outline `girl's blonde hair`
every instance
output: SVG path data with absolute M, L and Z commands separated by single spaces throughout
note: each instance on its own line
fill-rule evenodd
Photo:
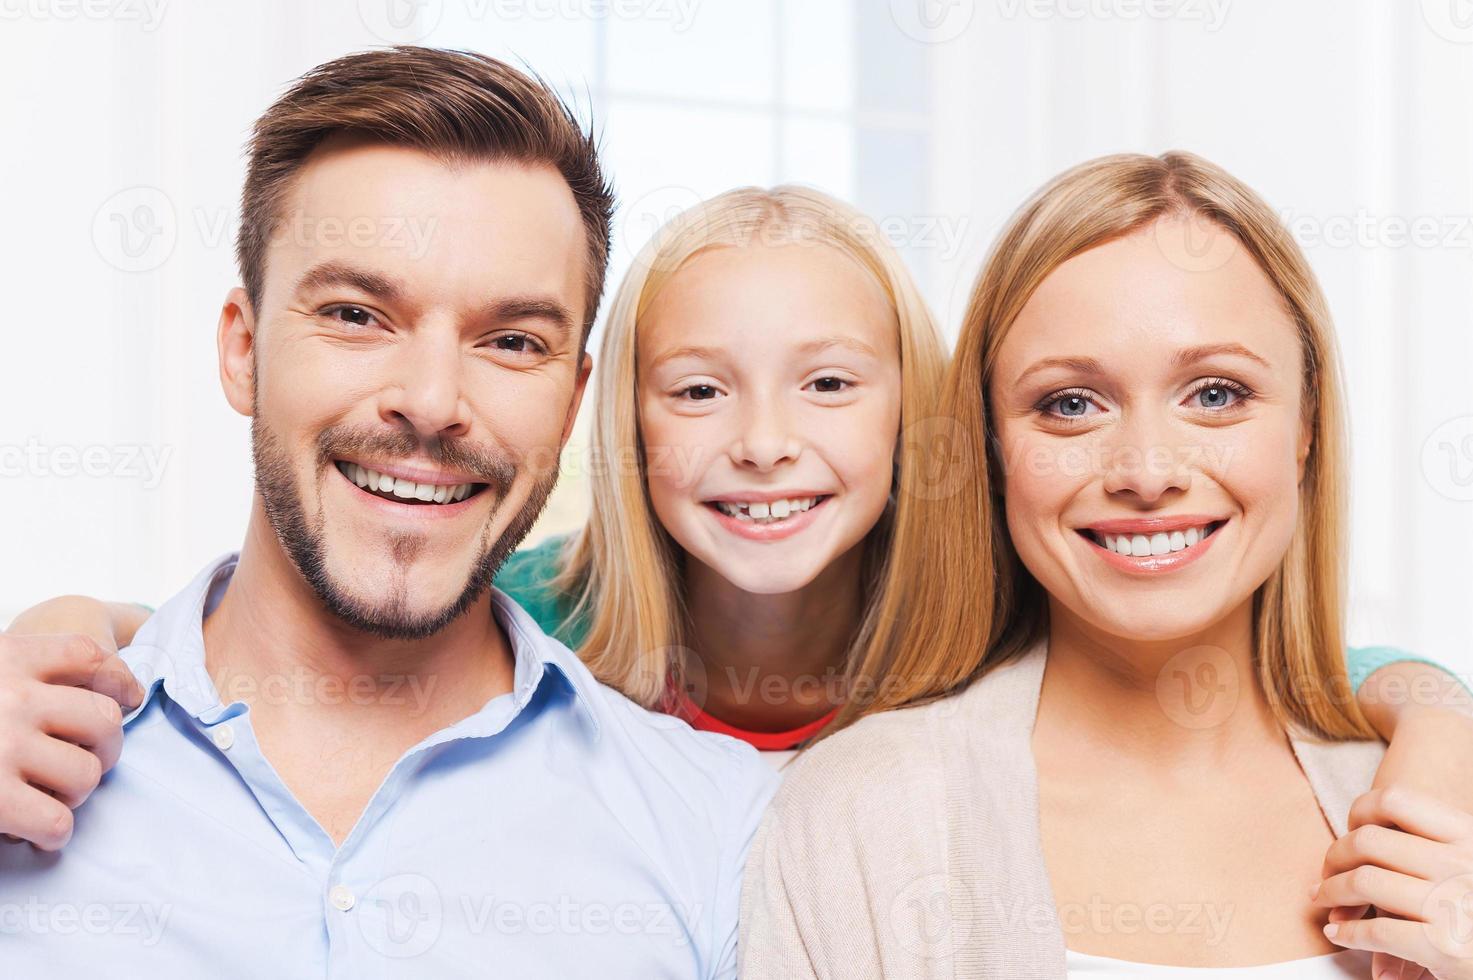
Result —
M 1233 235 L 1273 284 L 1297 328 L 1303 354 L 1302 409 L 1312 440 L 1299 489 L 1299 520 L 1281 565 L 1255 593 L 1255 656 L 1259 681 L 1280 721 L 1329 739 L 1364 738 L 1373 734 L 1350 692 L 1344 661 L 1345 436 L 1338 364 L 1327 305 L 1302 251 L 1266 203 L 1251 189 L 1214 164 L 1187 152 L 1171 152 L 1159 157 L 1124 153 L 1095 159 L 1060 174 L 1024 204 L 1001 233 L 974 285 L 938 411 L 979 442 L 944 461 L 976 477 L 952 482 L 957 491 L 927 503 L 919 534 L 904 544 L 920 552 L 895 558 L 916 573 L 908 591 L 908 619 L 871 650 L 877 661 L 868 668 L 893 680 L 876 698 L 847 706 L 832 729 L 870 713 L 945 696 L 1048 635 L 1046 592 L 1024 568 L 1006 528 L 1001 465 L 986 403 L 999 350 L 1024 305 L 1047 276 L 1075 255 L 1171 216 L 1210 221 Z
M 683 584 L 683 552 L 657 520 L 646 490 L 647 464 L 638 421 L 637 327 L 659 291 L 692 257 L 714 248 L 793 243 L 838 249 L 873 277 L 892 304 L 898 330 L 902 386 L 901 430 L 898 434 L 891 501 L 865 543 L 866 612 L 855 630 L 843 682 L 877 635 L 888 635 L 899 616 L 898 583 L 904 572 L 889 556 L 917 530 L 912 488 L 920 483 L 919 454 L 909 451 L 903 433 L 930 414 L 945 368 L 944 346 L 919 291 L 898 256 L 872 222 L 851 207 L 814 189 L 783 185 L 772 189 L 740 188 L 722 194 L 680 214 L 659 231 L 638 256 L 614 298 L 601 345 L 592 439 L 596 465 L 591 476 L 592 516 L 562 554 L 562 568 L 552 587 L 575 599 L 570 619 L 587 617 L 589 632 L 578 652 L 597 677 L 647 707 L 660 707 L 672 682 L 680 684 L 687 633 Z

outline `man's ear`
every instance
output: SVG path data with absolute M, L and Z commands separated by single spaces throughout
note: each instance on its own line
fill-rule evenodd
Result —
M 566 418 L 561 440 L 560 448 L 565 447 L 571 435 L 583 397 L 586 391 L 593 367 L 593 360 L 591 355 L 585 352 L 582 356 L 575 384 L 575 389 L 572 401 Z
M 222 307 L 217 328 L 217 349 L 222 387 L 229 403 L 241 415 L 249 417 L 254 413 L 255 391 L 255 331 L 254 314 L 244 288 L 236 287 L 229 292 Z

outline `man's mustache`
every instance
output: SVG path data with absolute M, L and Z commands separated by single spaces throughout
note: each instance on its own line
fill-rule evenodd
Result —
M 330 426 L 322 431 L 317 438 L 318 465 L 323 468 L 336 459 L 346 457 L 364 457 L 377 460 L 428 459 L 443 467 L 477 477 L 500 496 L 506 492 L 514 481 L 519 469 L 513 457 L 501 448 L 470 443 L 463 440 L 435 439 L 425 440 L 410 432 L 377 430 L 359 426 Z

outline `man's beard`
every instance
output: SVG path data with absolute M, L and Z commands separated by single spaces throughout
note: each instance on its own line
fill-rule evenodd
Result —
M 354 629 L 387 639 L 418 640 L 437 634 L 460 616 L 486 591 L 500 567 L 530 531 L 556 484 L 557 469 L 535 483 L 527 501 L 496 541 L 487 541 L 492 528 L 490 518 L 481 533 L 481 549 L 457 598 L 436 610 L 416 613 L 409 608 L 407 567 L 424 542 L 413 536 L 399 536 L 389 542 L 394 561 L 399 565 L 400 584 L 388 598 L 373 602 L 364 599 L 346 583 L 334 579 L 327 567 L 323 534 L 324 514 L 309 522 L 295 483 L 292 461 L 258 413 L 252 418 L 251 433 L 256 486 L 268 519 L 287 555 L 328 611 Z M 493 517 L 518 473 L 512 461 L 450 442 L 425 444 L 409 433 L 390 434 L 332 426 L 321 433 L 317 441 L 316 473 L 323 473 L 338 457 L 364 455 L 381 459 L 405 458 L 422 449 L 440 464 L 477 476 L 488 485 L 481 493 L 496 495 Z

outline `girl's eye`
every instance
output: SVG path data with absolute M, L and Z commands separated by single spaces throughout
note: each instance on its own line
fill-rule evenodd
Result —
M 360 327 L 368 327 L 377 322 L 377 317 L 367 309 L 360 306 L 348 304 L 327 307 L 320 313 L 340 323 Z
M 544 349 L 534 338 L 526 334 L 516 333 L 502 335 L 492 338 L 490 344 L 495 350 L 513 353 L 543 353 Z
M 811 383 L 816 391 L 823 393 L 838 393 L 844 391 L 852 383 L 841 378 L 829 376 L 817 379 Z
M 1049 396 L 1038 406 L 1039 410 L 1056 419 L 1072 420 L 1081 419 L 1102 410 L 1083 389 L 1057 392 Z M 1091 407 L 1097 411 L 1091 412 Z
M 711 400 L 715 398 L 718 393 L 714 386 L 705 384 L 689 385 L 677 392 L 677 397 L 695 401 Z
M 1200 408 L 1213 412 L 1217 412 L 1238 407 L 1252 397 L 1252 392 L 1239 383 L 1221 378 L 1212 378 L 1204 380 L 1188 397 L 1188 401 L 1193 403 L 1192 407 Z

